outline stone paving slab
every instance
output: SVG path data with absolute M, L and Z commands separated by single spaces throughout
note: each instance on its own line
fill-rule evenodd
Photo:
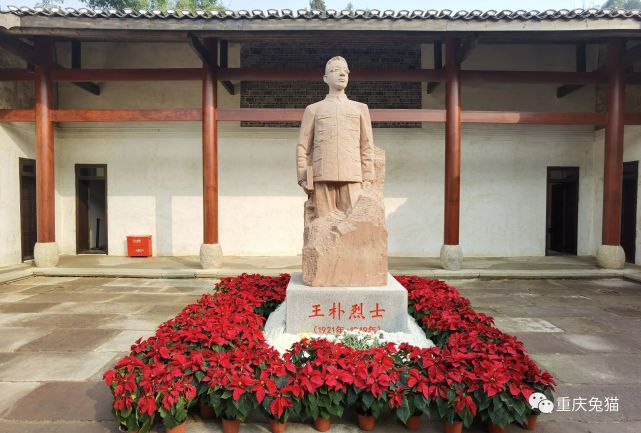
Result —
M 109 315 L 126 313 L 133 314 L 137 314 L 149 310 L 150 306 L 145 303 L 121 302 L 112 301 L 114 302 L 98 303 L 66 302 L 60 303 L 50 308 L 46 311 L 47 313 L 66 314 L 105 314 Z
M 136 331 L 155 331 L 162 322 L 160 322 L 156 319 L 152 319 L 146 316 L 134 317 L 127 315 L 121 315 L 101 325 L 101 327 L 105 329 L 131 330 Z
M 523 342 L 528 351 L 532 353 L 547 354 L 561 353 L 564 354 L 582 354 L 587 352 L 581 348 L 570 343 L 564 338 L 565 334 L 561 333 L 527 332 L 512 332 L 511 335 L 513 335 Z
M 24 316 L 10 323 L 10 326 L 31 327 L 69 328 L 92 328 L 100 325 L 114 319 L 118 316 L 114 314 L 58 314 L 42 313 L 38 315 L 29 313 L 28 318 Z
M 14 421 L 0 420 L 0 432 L 5 433 L 120 433 L 116 425 L 113 421 L 109 422 L 34 422 Z
M 65 353 L 53 352 L 37 352 L 35 353 L 26 353 L 14 354 L 0 365 L 0 381 L 32 382 L 37 381 L 83 381 L 88 379 L 112 359 L 112 353 L 82 352 L 69 352 Z
M 26 328 L 28 327 L 18 328 L 0 328 L 0 352 L 12 352 L 36 339 L 40 338 L 50 332 L 48 329 L 40 328 Z
M 542 354 L 532 353 L 532 358 L 543 368 L 548 369 L 559 381 L 574 384 L 641 384 L 641 355 L 614 353 L 584 354 L 577 355 L 561 354 Z
M 126 331 L 117 332 L 117 334 L 106 341 L 101 345 L 95 348 L 94 351 L 99 352 L 129 352 L 134 342 L 140 338 L 145 339 L 155 334 L 155 331 L 124 330 Z
M 564 331 L 546 320 L 537 318 L 527 317 L 512 317 L 498 316 L 494 318 L 496 327 L 507 333 L 528 332 L 557 333 L 563 332 Z
M 70 351 L 92 351 L 119 333 L 115 330 L 99 329 L 57 329 L 44 336 L 34 340 L 22 346 L 17 350 L 20 352 L 42 352 L 51 351 L 55 352 Z
M 40 382 L 0 382 L 0 417 L 4 417 L 7 412 L 11 409 L 18 400 L 40 386 Z
M 113 399 L 109 389 L 99 382 L 49 382 L 41 385 L 17 401 L 11 410 L 7 412 L 4 418 L 10 420 L 41 421 L 113 421 L 113 416 L 110 409 Z
M 57 304 L 53 303 L 37 302 L 29 302 L 27 299 L 7 300 L 4 296 L 0 298 L 0 313 L 36 313 L 44 311 L 49 309 Z M 24 298 L 28 298 L 32 295 L 28 295 Z M 19 303 L 16 301 L 25 301 Z

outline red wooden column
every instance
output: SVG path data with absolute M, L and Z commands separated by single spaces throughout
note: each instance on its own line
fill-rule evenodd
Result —
M 441 250 L 441 262 L 444 268 L 456 270 L 461 268 L 462 252 L 459 245 L 460 181 L 461 114 L 461 103 L 460 74 L 457 54 L 460 41 L 456 38 L 448 38 L 445 42 L 446 59 L 445 64 L 445 75 L 446 79 L 445 88 L 445 108 L 446 112 L 445 127 L 445 179 L 444 184 L 445 188 L 444 219 L 444 244 Z
M 201 265 L 205 268 L 219 267 L 222 254 L 219 243 L 218 223 L 219 219 L 218 210 L 219 206 L 218 199 L 218 131 L 217 106 L 217 75 L 218 43 L 217 39 L 206 39 L 204 43 L 209 55 L 209 63 L 203 62 L 202 91 L 202 148 L 203 170 L 203 243 L 200 253 Z
M 46 38 L 37 38 L 35 42 L 36 53 L 39 64 L 35 66 L 35 78 L 34 82 L 35 94 L 35 112 L 36 184 L 37 241 L 34 253 L 34 258 L 37 266 L 48 267 L 56 265 L 58 260 L 58 251 L 55 242 L 55 199 L 54 168 L 54 134 L 52 114 L 52 89 L 51 70 L 53 62 L 53 42 Z
M 621 39 L 610 39 L 608 43 L 607 61 L 608 65 L 608 106 L 607 121 L 605 131 L 604 170 L 603 212 L 602 231 L 602 245 L 597 254 L 598 261 L 603 266 L 609 268 L 622 268 L 625 262 L 625 255 L 620 243 L 622 194 L 624 131 L 625 72 L 623 58 L 625 47 L 625 41 Z

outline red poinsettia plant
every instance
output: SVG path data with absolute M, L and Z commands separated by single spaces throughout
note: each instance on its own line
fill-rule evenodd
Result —
M 410 416 L 435 410 L 446 421 L 470 424 L 475 415 L 501 426 L 514 421 L 522 423 L 532 410 L 526 402 L 531 392 L 542 392 L 551 400 L 555 382 L 548 373 L 539 369 L 517 339 L 496 329 L 491 318 L 474 311 L 466 299 L 444 282 L 417 277 L 397 277 L 408 291 L 409 311 L 437 347 L 422 349 L 406 344 L 360 349 L 322 339 L 304 340 L 296 344 L 282 357 L 266 343 L 262 331 L 266 318 L 284 299 L 289 276 L 271 277 L 245 274 L 221 280 L 213 294 L 205 294 L 195 303 L 187 306 L 174 318 L 162 324 L 153 336 L 132 346 L 131 353 L 105 374 L 105 381 L 114 395 L 113 411 L 119 424 L 128 430 L 148 431 L 156 414 L 161 416 L 165 425 L 171 427 L 185 421 L 189 407 L 197 400 L 210 404 L 219 417 L 243 420 L 257 407 L 268 417 L 283 422 L 293 416 L 318 419 L 342 416 L 345 406 L 350 405 L 361 413 L 377 416 L 389 409 L 404 423 Z
M 354 351 L 341 343 L 335 344 L 322 339 L 310 340 L 305 339 L 293 345 L 291 349 L 285 354 L 285 359 L 293 364 L 298 370 L 295 384 L 303 390 L 301 402 L 301 418 L 326 419 L 333 417 L 340 418 L 344 412 L 345 404 L 345 395 L 349 386 L 353 381 L 353 377 L 349 370 L 349 363 L 347 357 Z
M 153 423 L 156 412 L 156 384 L 153 378 L 153 367 L 146 365 L 139 359 L 134 356 L 127 356 L 118 362 L 113 370 L 107 371 L 103 376 L 105 384 L 109 386 L 114 396 L 112 411 L 120 427 L 128 431 L 137 431 L 141 433 L 148 433 Z

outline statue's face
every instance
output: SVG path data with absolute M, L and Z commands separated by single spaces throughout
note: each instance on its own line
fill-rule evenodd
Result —
M 324 78 L 324 82 L 328 84 L 331 89 L 338 90 L 344 90 L 347 86 L 348 83 L 349 69 L 346 63 L 342 61 L 334 61 L 327 67 L 326 72 Z

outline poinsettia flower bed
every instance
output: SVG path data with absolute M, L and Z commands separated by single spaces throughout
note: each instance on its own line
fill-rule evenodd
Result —
M 476 416 L 500 426 L 515 422 L 525 424 L 532 410 L 526 402 L 533 392 L 543 392 L 551 400 L 555 382 L 549 373 L 541 370 L 528 356 L 522 342 L 494 327 L 492 318 L 474 311 L 456 289 L 441 281 L 417 277 L 401 276 L 396 279 L 408 290 L 409 312 L 437 346 L 423 349 L 404 344 L 357 350 L 340 343 L 303 339 L 282 356 L 265 342 L 262 329 L 266 319 L 284 299 L 289 276 L 272 277 L 245 274 L 221 280 L 212 294 L 204 294 L 198 302 L 187 306 L 174 318 L 160 325 L 154 336 L 135 342 L 130 353 L 105 374 L 105 382 L 114 395 L 113 411 L 120 426 L 129 431 L 147 432 L 158 415 L 168 429 L 184 423 L 189 408 L 196 403 L 210 405 L 218 417 L 243 421 L 256 408 L 270 418 L 282 422 L 293 416 L 302 419 L 340 417 L 346 407 L 353 407 L 360 413 L 376 416 L 391 410 L 403 423 L 412 415 L 431 413 L 450 423 L 462 422 L 468 427 Z

